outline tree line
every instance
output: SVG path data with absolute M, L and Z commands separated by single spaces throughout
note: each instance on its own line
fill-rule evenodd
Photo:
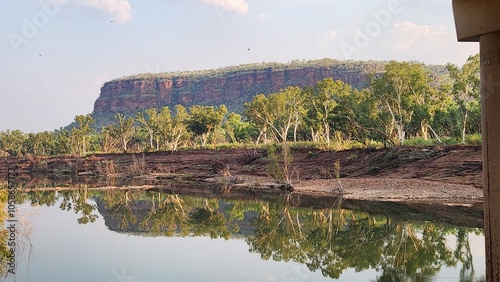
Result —
M 390 61 L 385 66 L 385 73 L 372 76 L 366 89 L 358 90 L 339 80 L 327 78 L 318 82 L 312 87 L 288 87 L 278 92 L 267 95 L 260 94 L 244 104 L 243 114 L 228 111 L 225 105 L 211 106 L 196 105 L 188 108 L 178 104 L 172 110 L 168 107 L 146 109 L 131 117 L 117 112 L 113 122 L 97 130 L 93 127 L 95 120 L 91 115 L 79 115 L 75 117 L 75 126 L 70 129 L 62 129 L 51 132 L 25 133 L 19 130 L 0 131 L 0 154 L 17 156 L 31 155 L 86 154 L 92 152 L 175 150 L 184 147 L 281 143 L 294 142 L 310 142 L 324 146 L 341 148 L 347 144 L 389 146 L 406 145 L 411 140 L 422 140 L 426 142 L 445 144 L 451 140 L 466 143 L 468 136 L 481 133 L 480 103 L 479 54 L 469 57 L 462 66 L 447 64 L 448 75 L 439 75 L 426 69 L 420 63 Z

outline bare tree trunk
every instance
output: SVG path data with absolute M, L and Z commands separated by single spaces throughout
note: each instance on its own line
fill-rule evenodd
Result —
M 124 136 L 122 139 L 122 146 L 124 151 L 127 151 L 127 142 Z
M 84 156 L 86 153 L 86 141 L 85 134 L 83 134 L 82 143 L 83 152 L 82 152 Z
M 429 139 L 429 135 L 428 131 L 429 125 L 428 127 L 427 121 L 421 121 L 421 130 L 422 138 L 423 136 L 424 140 L 428 140 Z
M 433 129 L 430 125 L 427 125 L 428 127 L 434 135 L 438 141 L 440 143 L 444 145 L 444 144 L 441 139 L 440 139 L 438 135 Z
M 149 137 L 150 144 L 150 148 L 154 148 L 153 142 L 154 138 L 153 134 L 151 131 L 149 134 L 150 139 Z
M 462 142 L 465 143 L 466 132 L 466 128 L 468 116 L 467 105 L 465 110 L 464 117 L 462 131 Z
M 330 130 L 327 120 L 326 122 L 324 121 L 325 134 L 325 138 L 327 142 L 327 145 L 329 148 L 330 144 Z
M 294 126 L 294 142 L 297 142 L 297 135 L 298 125 L 300 124 L 296 123 Z
M 399 142 L 400 145 L 403 145 L 405 140 L 405 132 L 402 124 L 400 123 L 402 122 L 397 122 L 396 125 L 396 126 Z
M 313 142 L 317 142 L 319 138 L 319 134 L 317 132 L 315 133 L 313 128 L 311 126 L 310 130 L 311 128 L 311 137 Z

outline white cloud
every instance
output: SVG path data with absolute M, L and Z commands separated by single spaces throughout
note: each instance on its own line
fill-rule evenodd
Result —
M 249 7 L 248 3 L 244 0 L 202 0 L 205 1 L 203 2 L 208 4 L 213 5 L 221 9 L 233 11 L 240 14 L 247 14 L 249 11 Z
M 121 23 L 126 22 L 132 19 L 132 9 L 130 4 L 128 0 L 72 0 L 73 4 L 90 7 L 97 9 L 102 10 L 114 16 L 114 20 Z
M 445 64 L 449 62 L 458 64 L 462 64 L 468 56 L 478 52 L 478 44 L 470 43 L 461 43 L 457 42 L 455 29 L 453 25 L 419 25 L 407 21 L 403 21 L 395 24 L 391 30 L 375 43 L 374 49 L 383 51 L 388 58 L 400 60 L 415 60 L 437 64 Z M 385 46 L 392 46 L 392 48 L 383 49 Z
M 447 37 L 444 26 L 439 26 L 419 25 L 406 21 L 397 23 L 394 26 L 396 30 L 396 34 L 397 41 L 394 46 L 396 53 L 400 53 L 413 50 L 417 48 L 426 50 L 445 46 Z

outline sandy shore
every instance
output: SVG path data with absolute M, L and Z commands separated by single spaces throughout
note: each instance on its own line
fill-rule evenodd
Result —
M 416 179 L 403 179 L 381 178 L 363 178 L 355 179 L 346 178 L 339 180 L 344 193 L 343 194 L 345 199 L 367 200 L 380 201 L 413 201 L 433 203 L 467 204 L 481 202 L 483 201 L 483 190 L 472 185 L 445 183 L 441 182 Z M 336 193 L 340 183 L 336 180 L 310 180 L 294 184 L 294 189 L 299 192 L 304 193 Z

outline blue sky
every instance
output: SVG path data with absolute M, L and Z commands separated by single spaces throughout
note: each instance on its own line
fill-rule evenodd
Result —
M 478 52 L 478 43 L 457 43 L 450 0 L 250 0 L 1 0 L 0 5 L 0 131 L 15 129 L 32 132 L 57 129 L 70 123 L 75 115 L 90 113 L 103 83 L 118 77 L 141 73 L 206 69 L 249 63 L 266 62 L 287 62 L 297 59 L 305 60 L 326 58 L 364 60 L 410 60 L 433 64 L 463 64 L 468 56 Z

